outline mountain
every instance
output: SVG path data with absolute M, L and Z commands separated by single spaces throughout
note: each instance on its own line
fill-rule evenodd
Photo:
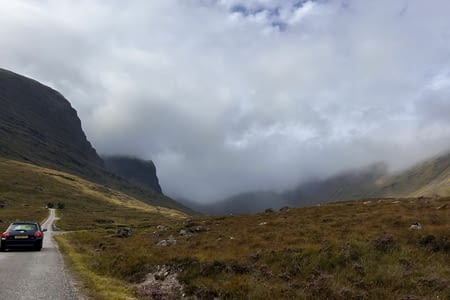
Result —
M 377 181 L 387 176 L 388 172 L 387 164 L 378 163 L 356 170 L 346 171 L 322 180 L 318 180 L 304 183 L 292 190 L 285 192 L 284 195 L 292 206 L 299 206 L 333 201 L 346 200 L 352 200 L 375 196 L 378 190 Z
M 399 196 L 405 196 L 418 197 L 422 196 L 431 197 L 441 197 L 450 196 L 450 151 L 444 154 L 439 155 L 419 163 L 412 167 L 404 171 L 384 179 L 377 181 L 377 195 L 396 197 Z
M 445 197 L 450 196 L 450 152 L 438 155 L 395 174 L 389 174 L 387 166 L 382 163 L 374 164 L 362 169 L 343 172 L 325 179 L 313 180 L 299 185 L 295 188 L 281 192 L 267 191 L 259 191 L 242 193 L 225 199 L 216 203 L 202 205 L 183 202 L 200 212 L 214 214 L 245 213 L 260 212 L 267 208 L 279 209 L 284 206 L 302 206 L 344 200 L 352 200 L 377 197 Z
M 83 131 L 76 111 L 67 100 L 58 92 L 34 80 L 0 68 L 0 157 L 21 161 L 73 174 L 94 182 L 120 191 L 153 205 L 172 208 L 191 213 L 191 210 L 147 186 L 135 184 L 107 170 L 104 163 L 86 137 Z
M 273 191 L 256 191 L 252 192 L 248 192 L 237 194 L 214 203 L 202 204 L 186 199 L 176 199 L 180 202 L 196 211 L 206 214 L 220 215 L 224 214 L 247 213 L 255 213 L 263 211 L 268 208 L 271 208 L 276 210 L 284 206 L 290 205 L 284 197 L 282 193 L 278 193 Z
M 132 157 L 122 156 L 102 156 L 103 160 L 107 169 L 134 183 L 151 189 L 161 194 L 162 194 L 162 191 L 153 161 L 147 161 Z
M 89 142 L 81 128 L 81 122 L 72 106 L 60 93 L 33 80 L 0 68 L 0 156 L 34 163 L 62 170 L 74 172 L 80 174 L 89 175 L 89 170 L 93 168 L 103 168 L 103 162 Z

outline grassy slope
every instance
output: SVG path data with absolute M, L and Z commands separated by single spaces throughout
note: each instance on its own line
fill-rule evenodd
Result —
M 45 205 L 50 202 L 56 203 L 63 202 L 66 208 L 57 212 L 61 219 L 57 224 L 58 228 L 66 230 L 92 230 L 99 239 L 105 233 L 114 236 L 118 228 L 129 227 L 133 230 L 138 230 L 139 227 L 152 227 L 158 224 L 167 224 L 186 217 L 185 213 L 162 207 L 157 207 L 146 204 L 120 192 L 99 185 L 70 174 L 21 162 L 0 158 L 0 230 L 5 229 L 11 221 L 18 219 L 35 220 L 41 221 L 49 215 Z M 65 236 L 61 236 L 61 249 L 71 257 L 67 260 L 80 276 L 86 288 L 85 293 L 93 298 L 116 299 L 124 299 L 132 296 L 129 285 L 119 280 L 110 277 L 100 276 L 90 270 L 89 258 L 72 247 L 65 241 Z M 113 281 L 115 288 L 110 288 Z
M 417 200 L 418 199 L 384 199 L 334 203 L 326 205 L 295 209 L 285 212 L 251 215 L 195 218 L 190 220 L 165 223 L 167 230 L 157 230 L 155 226 L 141 226 L 129 239 L 120 239 L 108 232 L 74 233 L 66 242 L 89 262 L 91 271 L 101 276 L 111 277 L 131 285 L 143 281 L 146 274 L 164 265 L 172 272 L 178 273 L 178 278 L 185 286 L 185 292 L 201 299 L 211 299 L 215 297 L 230 299 L 422 299 L 434 298 L 447 299 L 450 294 L 450 198 Z M 157 246 L 158 241 L 171 235 L 177 239 L 177 244 L 166 247 Z M 178 234 L 181 229 L 192 229 L 201 226 L 201 231 L 190 237 L 183 237 Z M 425 228 L 420 231 L 410 230 L 408 226 L 419 220 Z M 158 296 L 160 291 L 154 290 L 152 295 Z
M 163 209 L 157 210 L 120 193 L 83 180 L 75 176 L 14 161 L 0 160 L 0 199 L 7 206 L 0 210 L 0 219 L 8 220 L 16 217 L 43 218 L 47 213 L 43 207 L 45 203 L 63 201 L 67 207 L 59 213 L 63 218 L 57 223 L 60 228 L 80 231 L 66 234 L 59 237 L 62 250 L 68 254 L 70 263 L 80 275 L 88 295 L 95 299 L 108 299 L 145 298 L 135 286 L 151 272 L 163 265 L 184 284 L 186 293 L 205 300 L 220 297 L 226 299 L 406 299 L 447 299 L 450 294 L 450 198 L 432 199 L 385 199 L 334 203 L 326 205 L 294 209 L 286 212 L 222 217 L 206 217 L 186 219 L 179 212 Z M 134 234 L 127 239 L 116 236 L 117 227 L 130 226 Z M 161 247 L 156 244 L 171 235 L 177 239 L 177 245 Z M 420 231 L 409 230 L 410 224 L 419 220 L 425 227 Z M 178 235 L 181 229 L 194 231 L 194 235 L 187 237 Z M 149 289 L 146 295 L 161 296 L 160 291 Z M 165 230 L 157 229 L 157 225 L 165 225 Z
M 18 218 L 24 218 L 41 219 L 46 217 L 47 213 L 45 207 L 48 202 L 64 202 L 66 207 L 62 212 L 63 219 L 57 225 L 65 230 L 97 228 L 101 224 L 111 224 L 116 225 L 133 223 L 134 219 L 128 217 L 143 214 L 146 218 L 158 216 L 179 218 L 186 215 L 178 211 L 162 207 L 151 206 L 122 193 L 85 180 L 70 174 L 12 160 L 0 159 L 0 201 L 6 206 L 0 210 L 0 218 L 5 223 Z
M 418 164 L 397 175 L 378 182 L 379 193 L 388 196 L 450 196 L 450 151 L 447 154 L 439 156 L 433 158 Z

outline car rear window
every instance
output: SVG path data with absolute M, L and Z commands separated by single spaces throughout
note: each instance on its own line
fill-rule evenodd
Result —
M 9 230 L 14 231 L 35 231 L 37 230 L 37 226 L 34 224 L 12 224 L 9 229 Z

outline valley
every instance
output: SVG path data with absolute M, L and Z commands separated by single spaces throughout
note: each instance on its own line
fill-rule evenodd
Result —
M 183 293 L 187 299 L 282 299 L 354 299 L 417 299 L 446 298 L 450 293 L 450 241 L 449 237 L 450 197 L 392 198 L 373 198 L 355 201 L 345 201 L 299 208 L 287 208 L 255 214 L 210 217 L 206 216 L 192 217 L 174 210 L 151 206 L 125 195 L 69 174 L 10 160 L 1 160 L 0 194 L 4 204 L 0 211 L 0 218 L 4 224 L 15 218 L 29 218 L 44 219 L 47 213 L 45 203 L 63 201 L 66 207 L 56 211 L 60 219 L 56 223 L 56 229 L 68 232 L 56 238 L 66 258 L 66 263 L 80 282 L 80 290 L 90 299 L 179 299 Z M 131 229 L 131 236 L 119 235 L 121 227 Z M 413 230 L 409 227 L 416 222 L 421 222 L 423 230 Z M 34 214 L 24 213 L 24 206 Z
M 163 194 L 154 162 L 125 155 L 99 156 L 84 134 L 76 112 L 60 93 L 30 79 L 0 68 L 0 103 L 3 109 L 0 114 L 0 229 L 17 219 L 44 221 L 48 215 L 48 207 L 54 207 L 58 218 L 53 227 L 58 248 L 49 243 L 54 253 L 62 252 L 65 264 L 56 273 L 70 272 L 76 280 L 80 296 L 91 299 L 380 299 L 422 300 L 450 298 L 450 153 L 445 151 L 396 174 L 387 173 L 385 164 L 378 164 L 303 183 L 283 192 L 261 191 L 239 194 L 215 204 L 188 207 Z M 207 214 L 197 213 L 197 208 Z

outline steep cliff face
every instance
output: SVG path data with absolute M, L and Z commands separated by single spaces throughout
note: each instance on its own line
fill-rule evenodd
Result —
M 0 156 L 21 160 L 66 171 L 70 171 L 80 174 L 84 174 L 92 167 L 103 167 L 103 162 L 87 139 L 82 129 L 80 120 L 71 105 L 60 93 L 33 80 L 6 70 L 0 69 Z
M 124 156 L 103 156 L 106 168 L 110 171 L 134 183 L 150 188 L 158 193 L 162 194 L 161 186 L 160 186 L 156 171 L 156 167 L 152 161 L 147 161 L 136 158 Z
M 152 205 L 172 208 L 191 213 L 189 209 L 169 198 L 161 194 L 161 192 L 147 186 L 133 182 L 115 174 L 105 168 L 104 163 L 86 137 L 82 129 L 81 122 L 71 104 L 58 92 L 34 80 L 0 68 L 0 157 L 27 162 L 33 164 L 74 174 L 91 181 L 123 192 Z

